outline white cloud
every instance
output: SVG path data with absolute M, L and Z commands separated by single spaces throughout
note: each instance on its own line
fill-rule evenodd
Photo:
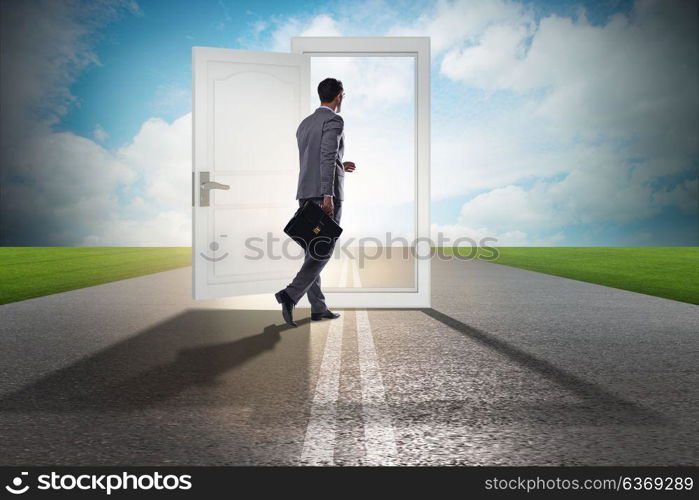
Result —
M 509 113 L 495 120 L 483 119 L 479 125 L 465 124 L 459 128 L 455 125 L 437 127 L 432 136 L 431 167 L 433 200 L 462 195 L 469 195 L 509 184 L 532 177 L 549 177 L 566 173 L 577 159 L 573 158 L 569 150 L 555 143 L 553 137 L 548 145 L 540 134 L 541 130 L 534 127 L 528 128 L 527 114 L 522 110 L 513 109 Z
M 507 0 L 480 0 L 458 1 L 439 0 L 434 9 L 427 9 L 414 21 L 402 24 L 402 21 L 387 30 L 386 36 L 430 36 L 432 53 L 436 57 L 443 56 L 445 52 L 453 51 L 467 43 L 472 43 L 477 36 L 492 26 L 526 24 L 533 22 L 533 13 L 530 7 L 524 4 Z
M 116 151 L 115 156 L 140 175 L 144 183 L 149 202 L 165 208 L 186 207 L 191 199 L 189 192 L 191 178 L 191 112 L 169 123 L 159 118 L 152 118 L 145 122 L 130 143 Z
M 532 32 L 532 24 L 519 24 L 517 25 L 493 25 L 487 28 L 481 37 L 479 44 L 459 49 L 450 50 L 444 57 L 441 64 L 441 72 L 449 78 L 466 82 L 474 86 L 490 91 L 509 87 L 511 77 L 509 72 L 513 71 L 525 49 L 524 45 L 527 38 Z
M 94 130 L 93 131 L 93 135 L 95 139 L 99 142 L 104 142 L 109 136 L 107 132 L 104 129 L 101 124 L 97 124 Z
M 121 219 L 112 221 L 99 231 L 86 237 L 82 243 L 87 246 L 103 246 L 107 245 L 128 246 L 191 246 L 191 218 L 188 212 L 165 210 L 158 212 L 155 216 L 144 221 L 136 219 Z
M 616 153 L 608 151 L 605 161 L 598 162 L 602 156 L 597 148 L 587 154 L 579 149 L 577 157 L 587 160 L 579 163 L 564 180 L 537 181 L 528 189 L 513 185 L 496 188 L 477 195 L 462 206 L 458 219 L 459 224 L 482 227 L 492 234 L 513 231 L 518 231 L 529 234 L 540 234 L 572 226 L 588 224 L 622 224 L 644 220 L 657 214 L 667 207 L 674 207 L 689 215 L 697 214 L 697 179 L 687 180 L 673 187 L 655 191 L 651 184 L 629 182 L 625 168 L 618 166 L 623 160 L 615 157 Z
M 152 118 L 145 122 L 131 142 L 113 153 L 109 153 L 111 162 L 122 167 L 130 175 L 119 183 L 121 190 L 129 201 L 125 206 L 114 199 L 110 199 L 99 220 L 93 219 L 94 223 L 86 226 L 91 230 L 81 239 L 81 244 L 88 245 L 165 246 L 190 246 L 191 239 L 191 112 L 170 123 L 158 118 Z
M 309 22 L 305 22 L 297 18 L 293 17 L 285 21 L 274 30 L 272 37 L 272 46 L 269 50 L 280 52 L 290 52 L 290 40 L 292 36 L 343 36 L 336 21 L 330 16 L 325 14 L 321 14 L 312 18 Z
M 459 223 L 470 224 L 478 224 L 485 227 L 511 231 L 520 230 L 522 226 L 537 229 L 545 229 L 550 223 L 551 218 L 559 214 L 549 212 L 548 200 L 537 197 L 535 192 L 525 190 L 516 186 L 505 186 L 477 196 L 463 206 L 459 218 Z
M 77 243 L 81 233 L 87 230 L 99 230 L 103 222 L 109 219 L 119 206 L 116 192 L 118 187 L 136 180 L 136 172 L 95 142 L 68 132 L 33 133 L 3 155 L 3 160 L 12 166 L 13 175 L 21 175 L 21 181 L 11 177 L 3 186 L 4 205 L 3 210 L 8 232 L 7 238 L 22 238 L 23 244 L 45 244 L 68 245 Z

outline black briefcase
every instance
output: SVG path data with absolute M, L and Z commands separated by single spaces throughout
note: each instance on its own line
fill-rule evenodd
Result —
M 310 253 L 313 258 L 320 259 L 330 258 L 335 242 L 342 232 L 342 228 L 316 203 L 311 200 L 306 200 L 303 205 L 299 208 L 284 229 L 285 233 L 300 245 L 305 251 Z

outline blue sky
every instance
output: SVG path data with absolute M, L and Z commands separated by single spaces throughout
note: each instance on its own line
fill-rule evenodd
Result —
M 267 2 L 208 0 L 195 1 L 175 0 L 164 2 L 138 2 L 141 15 L 128 16 L 101 29 L 95 48 L 102 65 L 89 67 L 79 76 L 71 87 L 72 93 L 79 97 L 81 105 L 70 110 L 57 128 L 90 137 L 97 122 L 110 132 L 103 144 L 111 148 L 122 146 L 133 138 L 141 124 L 153 115 L 170 121 L 191 110 L 191 93 L 179 91 L 188 90 L 191 83 L 191 45 L 234 48 L 268 49 L 269 42 L 262 38 L 259 43 L 240 43 L 256 22 L 264 22 L 273 17 L 309 17 L 316 13 L 333 12 L 332 7 L 326 2 L 271 1 Z M 632 2 L 598 2 L 549 1 L 531 3 L 538 18 L 552 14 L 574 16 L 579 5 L 584 5 L 591 24 L 602 24 L 611 12 L 629 12 Z M 443 78 L 435 70 L 434 76 L 435 97 L 462 93 L 471 107 L 478 106 L 478 115 L 488 109 L 476 99 L 468 99 L 469 90 L 473 94 L 475 89 L 464 89 Z M 435 118 L 449 112 L 449 101 L 435 103 Z M 502 96 L 498 105 L 506 105 L 508 97 Z M 410 10 L 405 9 L 403 16 L 408 20 Z M 416 6 L 421 2 L 409 2 Z
M 3 142 L 16 147 L 4 149 L 4 189 L 3 244 L 188 244 L 189 152 L 183 142 L 190 130 L 192 45 L 287 52 L 290 35 L 415 35 L 432 37 L 432 221 L 436 230 L 453 236 L 496 236 L 502 245 L 699 245 L 697 206 L 697 91 L 696 6 L 695 2 L 569 1 L 479 1 L 397 2 L 372 0 L 356 2 L 130 1 L 109 3 L 3 2 L 3 23 L 24 19 L 34 26 L 52 26 L 40 33 L 3 26 L 3 51 L 16 47 L 17 58 L 3 56 L 3 110 Z M 35 207 L 9 202 L 36 197 Z

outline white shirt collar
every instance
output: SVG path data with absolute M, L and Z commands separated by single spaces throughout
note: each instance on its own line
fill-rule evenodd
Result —
M 337 114 L 334 110 L 326 106 L 325 106 L 322 105 L 317 108 L 318 109 L 324 108 L 327 109 L 331 111 L 335 114 Z

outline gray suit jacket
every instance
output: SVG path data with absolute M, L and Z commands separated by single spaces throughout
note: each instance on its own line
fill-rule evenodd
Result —
M 344 199 L 343 185 L 345 172 L 342 163 L 344 148 L 344 122 L 342 117 L 329 108 L 320 107 L 301 122 L 297 129 L 296 135 L 299 152 L 300 169 L 296 199 L 319 197 L 330 195 L 342 200 Z

